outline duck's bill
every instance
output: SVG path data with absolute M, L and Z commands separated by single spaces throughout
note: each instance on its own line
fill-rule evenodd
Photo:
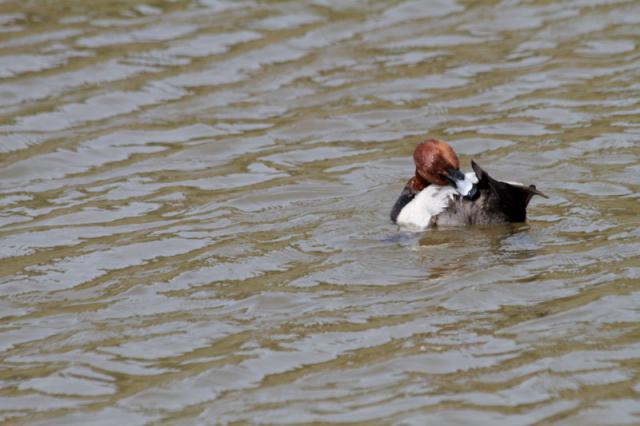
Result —
M 449 169 L 445 177 L 448 182 L 463 196 L 469 198 L 473 198 L 477 191 L 475 184 L 476 182 L 472 181 L 469 177 L 462 173 L 461 171 L 453 169 Z

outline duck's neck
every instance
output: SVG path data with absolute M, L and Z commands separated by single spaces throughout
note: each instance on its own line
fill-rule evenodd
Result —
M 409 190 L 412 193 L 417 193 L 421 191 L 426 187 L 432 183 L 426 180 L 419 176 L 417 172 L 410 180 L 409 180 L 405 186 L 405 190 Z

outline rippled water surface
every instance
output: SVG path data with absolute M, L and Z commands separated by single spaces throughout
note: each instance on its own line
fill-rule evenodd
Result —
M 636 1 L 341 1 L 157 1 L 5 0 L 0 2 L 0 419 L 11 424 L 111 424 L 369 422 L 388 424 L 640 424 L 640 3 Z M 536 184 L 550 199 L 534 198 L 526 225 L 431 230 L 417 234 L 401 230 L 387 220 L 391 205 L 413 171 L 410 155 L 415 144 L 429 136 L 451 141 L 467 171 L 472 157 L 497 178 Z

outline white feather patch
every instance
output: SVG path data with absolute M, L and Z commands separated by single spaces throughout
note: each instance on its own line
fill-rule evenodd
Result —
M 404 227 L 421 230 L 429 226 L 431 218 L 445 210 L 455 195 L 460 193 L 458 189 L 448 186 L 430 185 L 416 195 L 414 199 L 410 202 L 402 209 L 397 218 L 397 224 Z M 465 182 L 472 186 L 478 182 L 477 175 L 473 172 L 465 173 Z M 464 192 L 468 193 L 471 187 Z
M 461 181 L 456 181 L 456 188 L 462 196 L 466 196 L 473 188 L 474 184 L 479 183 L 475 173 L 472 172 L 465 174 L 465 179 Z
M 452 186 L 429 185 L 415 196 L 413 200 L 411 201 L 402 209 L 397 218 L 397 223 L 402 226 L 421 229 L 428 227 L 432 217 L 442 212 L 448 206 L 454 195 L 458 193 Z

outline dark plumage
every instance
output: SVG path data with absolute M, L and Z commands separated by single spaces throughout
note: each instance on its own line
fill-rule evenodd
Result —
M 465 197 L 455 196 L 445 210 L 431 219 L 431 225 L 493 224 L 526 221 L 526 209 L 533 195 L 538 195 L 549 198 L 536 189 L 535 185 L 523 186 L 499 181 L 492 178 L 478 165 L 472 160 L 471 165 L 478 179 L 476 186 L 477 192 L 472 199 Z

